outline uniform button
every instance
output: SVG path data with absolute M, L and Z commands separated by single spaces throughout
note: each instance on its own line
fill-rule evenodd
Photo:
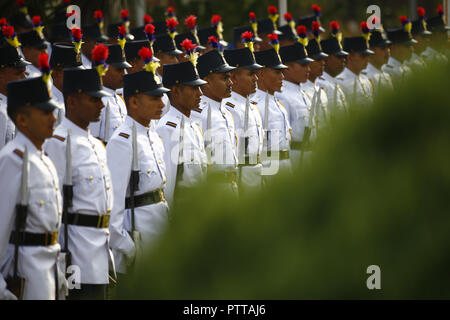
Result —
M 58 213 L 60 215 L 62 215 L 62 210 L 59 210 Z
M 108 235 L 109 237 L 110 233 L 108 229 L 105 231 L 106 235 Z
M 42 206 L 43 206 L 45 202 L 42 200 L 41 199 L 39 203 L 41 207 Z
M 107 213 L 111 213 L 111 209 L 107 209 Z
M 164 179 L 163 182 L 163 184 L 166 184 L 166 179 Z
M 110 186 L 109 185 L 105 188 L 108 190 L 110 190 Z
M 103 164 L 102 162 L 101 167 L 104 168 L 105 166 L 104 162 Z
M 191 162 L 195 161 L 194 160 L 194 158 L 191 158 Z
M 161 160 L 158 160 L 158 164 L 161 164 Z
M 90 176 L 89 179 L 90 180 L 92 181 L 93 180 L 93 176 Z
M 147 173 L 150 174 L 151 170 L 149 169 L 148 168 Z
M 59 187 L 57 186 L 54 188 L 57 190 L 59 190 Z

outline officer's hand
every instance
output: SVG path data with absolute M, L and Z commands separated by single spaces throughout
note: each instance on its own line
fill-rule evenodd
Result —
M 18 298 L 10 291 L 6 289 L 4 291 L 0 293 L 0 300 L 18 300 Z

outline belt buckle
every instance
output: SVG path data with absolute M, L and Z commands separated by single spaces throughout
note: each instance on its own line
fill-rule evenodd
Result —
M 48 245 L 55 245 L 57 243 L 58 239 L 58 233 L 59 235 L 58 231 L 53 231 L 55 232 L 51 232 L 50 235 L 51 235 L 50 240 L 50 244 Z
M 109 221 L 110 215 L 99 215 L 98 217 L 97 228 L 107 228 L 109 225 Z
M 164 191 L 161 189 L 159 189 L 159 192 L 160 200 L 164 202 L 167 200 L 165 200 Z

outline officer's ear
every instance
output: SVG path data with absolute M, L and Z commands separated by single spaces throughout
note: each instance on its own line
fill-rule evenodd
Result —
M 136 96 L 134 95 L 130 97 L 126 100 L 127 109 L 129 110 L 136 111 L 136 110 L 138 107 L 138 100 Z
M 27 128 L 29 123 L 30 113 L 29 107 L 23 106 L 13 111 L 10 115 L 10 116 L 14 123 L 16 127 L 22 131 L 24 131 L 23 128 Z

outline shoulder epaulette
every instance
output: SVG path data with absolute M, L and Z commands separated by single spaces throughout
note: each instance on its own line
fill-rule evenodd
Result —
M 18 149 L 15 149 L 13 152 L 21 158 L 23 158 L 24 154 L 23 152 Z
M 173 122 L 167 121 L 166 124 L 167 125 L 172 127 L 175 128 L 177 127 L 177 124 Z
M 54 138 L 63 142 L 67 139 L 65 138 L 57 135 L 53 135 L 52 138 Z
M 203 112 L 202 111 L 202 108 L 201 110 L 198 106 L 197 108 L 194 108 L 193 110 L 199 113 Z
M 257 105 L 257 102 L 255 101 L 250 101 L 251 104 L 256 105 Z
M 325 77 L 324 79 L 321 75 L 319 78 L 321 80 L 327 81 L 325 79 Z
M 337 77 L 336 76 L 336 80 L 340 80 L 341 81 L 345 79 L 338 77 Z
M 119 136 L 123 137 L 127 139 L 128 139 L 130 135 L 123 132 L 119 133 Z
M 367 72 L 365 71 L 361 71 L 361 74 L 366 75 L 367 75 Z
M 225 105 L 230 107 L 233 108 L 236 106 L 234 104 L 230 102 L 226 102 Z
M 386 67 L 393 69 L 394 67 L 390 65 L 387 64 Z

